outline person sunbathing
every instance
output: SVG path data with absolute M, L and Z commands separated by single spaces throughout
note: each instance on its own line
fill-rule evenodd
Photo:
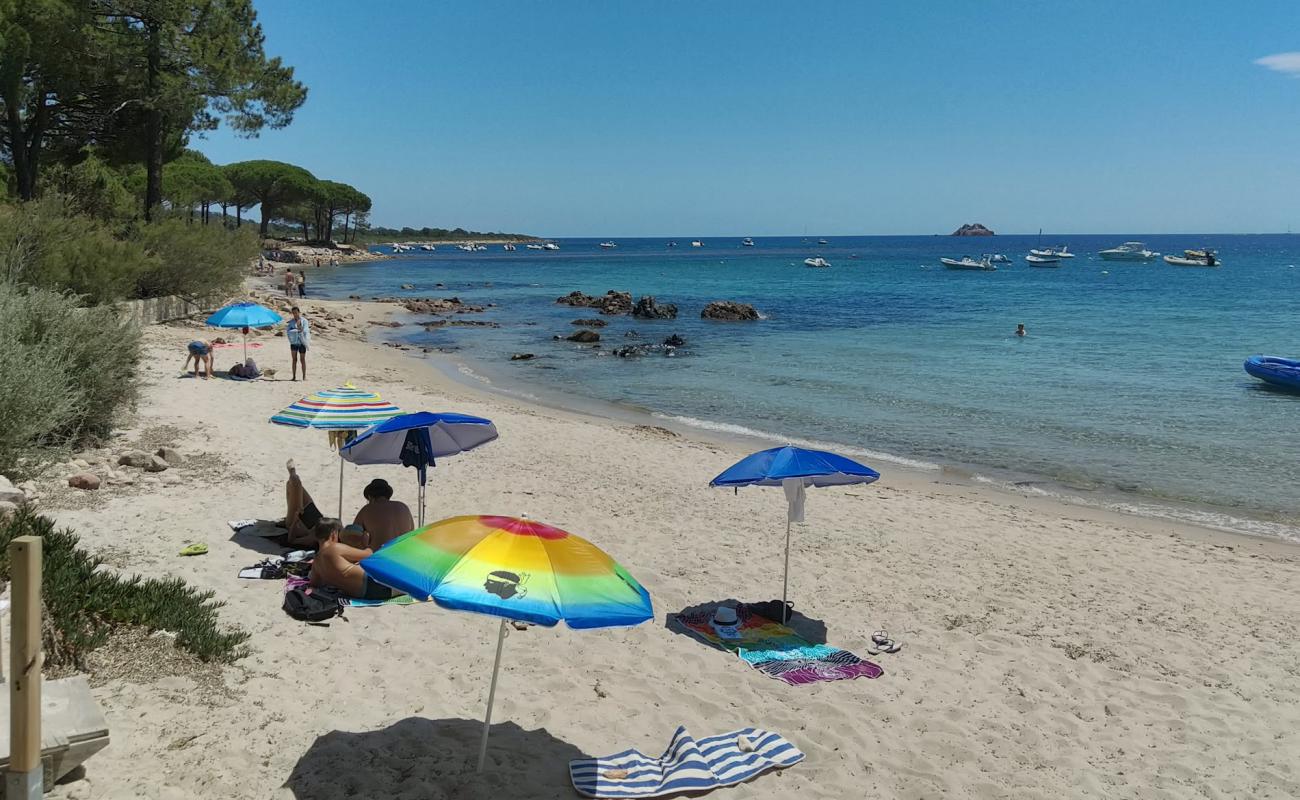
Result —
M 292 458 L 285 463 L 289 474 L 286 484 L 286 501 L 287 507 L 284 526 L 287 530 L 287 545 L 298 547 L 314 547 L 316 543 L 314 528 L 323 518 L 303 484 L 296 471 L 296 464 Z
M 362 491 L 367 503 L 356 515 L 354 524 L 360 526 L 369 536 L 369 545 L 377 550 L 391 540 L 414 529 L 415 524 L 408 506 L 402 502 L 392 500 L 393 489 L 384 479 L 374 479 Z
M 361 599 L 376 600 L 388 599 L 398 594 L 392 589 L 374 581 L 358 566 L 359 562 L 372 554 L 372 549 L 352 547 L 338 540 L 343 529 L 340 520 L 332 518 L 323 518 L 313 530 L 317 551 L 312 563 L 309 580 L 312 586 L 322 587 L 326 586 L 338 589 L 350 597 Z

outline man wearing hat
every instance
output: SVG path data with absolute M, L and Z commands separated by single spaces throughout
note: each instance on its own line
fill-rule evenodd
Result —
M 386 480 L 374 479 L 363 489 L 363 495 L 367 501 L 357 514 L 353 523 L 369 534 L 369 546 L 376 550 L 392 539 L 414 529 L 415 525 L 409 506 L 401 502 L 392 500 L 393 490 Z

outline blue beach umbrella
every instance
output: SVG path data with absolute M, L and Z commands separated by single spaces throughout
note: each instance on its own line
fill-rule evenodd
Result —
M 709 484 L 714 487 L 767 486 L 782 486 L 788 502 L 782 604 L 782 622 L 785 622 L 788 585 L 791 523 L 804 521 L 805 488 L 873 483 L 881 476 L 878 472 L 849 458 L 830 452 L 787 446 L 758 451 L 746 457 L 715 477 Z
M 454 455 L 471 450 L 498 438 L 498 431 L 489 419 L 458 413 L 416 412 L 394 416 L 369 428 L 340 449 L 341 458 L 356 464 L 399 464 L 417 469 L 419 504 L 419 526 L 424 525 L 427 468 L 435 466 L 435 459 Z
M 242 302 L 225 306 L 211 315 L 204 323 L 210 326 L 224 328 L 262 327 L 275 325 L 283 321 L 282 316 L 273 310 L 252 302 Z M 244 336 L 244 357 L 247 361 L 247 347 L 246 336 Z

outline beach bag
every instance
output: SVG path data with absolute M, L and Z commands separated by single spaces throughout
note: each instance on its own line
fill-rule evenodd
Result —
M 318 622 L 327 621 L 344 613 L 343 594 L 339 591 L 330 587 L 318 587 L 303 586 L 286 591 L 282 607 L 287 614 L 297 620 L 308 622 Z

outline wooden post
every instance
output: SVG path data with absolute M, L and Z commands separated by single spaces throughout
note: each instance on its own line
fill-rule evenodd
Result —
M 10 764 L 6 779 L 5 800 L 38 800 L 43 792 L 43 767 L 41 761 L 41 675 L 43 663 L 41 634 L 42 539 L 35 536 L 22 536 L 11 541 L 9 548 L 11 571 L 12 625 L 10 675 Z

